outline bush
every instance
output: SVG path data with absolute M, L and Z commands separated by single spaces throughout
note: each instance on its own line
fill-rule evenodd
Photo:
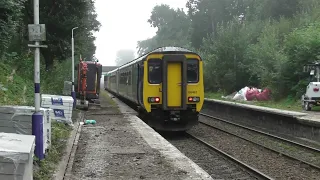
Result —
M 6 64 L 0 63 L 0 70 L 1 68 L 0 75 L 0 105 L 8 104 L 15 105 L 21 104 L 22 105 L 30 105 L 34 103 L 33 96 L 34 88 L 33 83 L 31 80 L 23 78 L 23 76 L 20 76 L 14 68 L 12 68 Z
M 43 86 L 42 91 L 43 93 L 52 94 L 62 94 L 63 89 L 64 85 L 64 81 L 71 81 L 72 71 L 71 67 L 72 63 L 70 59 L 67 60 L 60 63 L 56 61 L 52 70 L 50 71 L 45 71 L 43 66 L 43 71 L 41 71 L 46 73 L 43 73 Z
M 287 36 L 285 43 L 285 51 L 288 56 L 287 68 L 283 69 L 283 75 L 286 80 L 285 86 L 290 87 L 289 91 L 296 97 L 300 97 L 305 91 L 305 89 L 308 83 L 308 73 L 303 73 L 302 69 L 305 64 L 320 60 L 320 33 L 319 35 L 320 29 L 320 23 L 313 23 L 305 27 L 295 30 Z
M 6 104 L 17 105 L 34 105 L 34 65 L 33 56 L 25 54 L 26 55 L 19 55 L 14 52 L 12 53 L 6 53 L 2 61 L 6 63 L 0 63 L 0 105 Z M 62 61 L 61 63 L 55 60 L 55 65 L 51 71 L 46 71 L 45 68 L 44 60 L 42 60 L 40 70 L 41 80 L 40 78 L 41 94 L 62 94 L 64 83 L 64 81 L 71 81 L 71 60 Z

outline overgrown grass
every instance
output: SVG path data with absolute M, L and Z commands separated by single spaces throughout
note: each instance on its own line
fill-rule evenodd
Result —
M 104 96 L 105 101 L 109 104 L 116 107 L 117 105 L 108 94 L 104 89 L 103 90 L 102 88 L 100 93 L 103 98 Z
M 28 79 L 26 79 L 22 77 L 11 67 L 10 66 L 3 63 L 0 63 L 0 105 L 30 105 L 34 103 L 33 94 L 34 90 L 32 81 Z
M 263 102 L 261 101 L 236 101 L 222 98 L 223 94 L 223 93 L 206 92 L 205 95 L 206 98 L 216 99 L 220 100 L 237 102 L 238 103 L 248 104 L 260 106 L 273 108 L 285 110 L 298 111 L 300 112 L 304 110 L 302 108 L 301 106 L 301 102 L 293 99 L 294 98 L 289 98 L 278 101 L 276 101 L 272 100 Z M 315 106 L 314 110 L 318 110 L 320 108 L 316 107 Z
M 53 69 L 49 72 L 46 72 L 43 67 L 41 78 L 42 78 L 42 93 L 51 94 L 62 94 L 63 89 L 64 85 L 64 81 L 71 81 L 71 75 L 72 77 L 71 68 L 71 60 L 67 59 L 69 60 L 64 61 L 61 63 L 55 62 Z
M 101 89 L 100 94 L 100 95 L 103 99 L 100 98 L 101 102 L 102 105 L 103 101 L 106 103 L 107 107 L 115 108 L 114 109 L 114 111 L 118 112 L 116 113 L 121 113 L 121 112 L 118 105 L 117 104 L 108 94 L 108 92 L 103 89 Z
M 10 61 L 6 64 L 0 62 L 0 105 L 28 105 L 32 106 L 34 103 L 34 83 L 32 78 L 33 70 L 33 66 L 32 59 L 28 58 L 20 61 L 29 66 L 22 69 L 18 66 L 14 67 Z M 40 75 L 41 74 L 40 84 L 41 88 L 41 94 L 62 94 L 63 87 L 64 85 L 64 81 L 71 81 L 71 60 L 66 60 L 61 63 L 55 62 L 53 69 L 47 73 L 44 69 L 44 63 L 42 62 Z M 25 62 L 30 62 L 29 64 Z M 32 72 L 29 71 L 32 70 Z
M 61 159 L 63 155 L 64 150 L 66 146 L 66 143 L 70 135 L 71 129 L 71 127 L 64 125 L 66 124 L 56 122 L 52 122 L 52 142 L 50 150 L 48 154 L 45 159 L 41 161 L 39 165 L 40 169 L 34 171 L 34 180 L 51 180 L 57 165 Z

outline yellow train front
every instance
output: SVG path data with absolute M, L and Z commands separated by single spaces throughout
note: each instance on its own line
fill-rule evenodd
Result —
M 146 54 L 108 73 L 105 84 L 107 90 L 120 97 L 130 101 L 139 107 L 139 113 L 148 124 L 156 130 L 169 131 L 184 131 L 189 129 L 198 123 L 198 115 L 202 107 L 204 99 L 203 70 L 203 63 L 201 57 L 197 54 L 184 48 L 174 47 L 162 47 Z

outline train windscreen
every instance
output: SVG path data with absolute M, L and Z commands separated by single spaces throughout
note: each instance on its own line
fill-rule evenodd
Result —
M 199 80 L 199 61 L 195 59 L 189 59 L 187 62 L 187 82 L 190 83 L 197 83 Z

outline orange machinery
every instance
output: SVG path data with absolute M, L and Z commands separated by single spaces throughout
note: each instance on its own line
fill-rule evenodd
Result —
M 76 92 L 77 98 L 79 98 L 82 105 L 87 103 L 84 101 L 94 102 L 99 99 L 100 89 L 100 81 L 102 74 L 102 66 L 100 63 L 93 61 L 82 61 L 82 59 L 80 59 L 80 61 L 76 69 L 78 69 Z

